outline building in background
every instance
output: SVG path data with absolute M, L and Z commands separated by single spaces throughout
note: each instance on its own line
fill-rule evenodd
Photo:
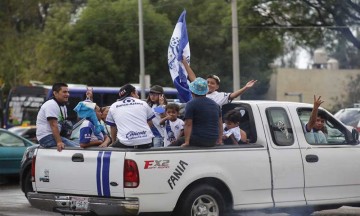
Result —
M 337 111 L 331 109 L 338 103 L 344 101 L 348 95 L 348 86 L 350 81 L 360 75 L 360 69 L 355 70 L 343 69 L 339 69 L 339 62 L 333 58 L 329 58 L 325 48 L 319 48 L 314 51 L 314 55 L 312 59 L 312 63 L 308 65 L 308 69 L 282 68 L 274 68 L 274 72 L 271 77 L 270 86 L 265 98 L 269 100 L 288 101 L 311 103 L 313 103 L 313 95 L 321 96 L 325 103 L 322 104 L 323 107 L 331 111 Z
M 264 97 L 268 100 L 289 101 L 293 101 L 309 103 L 313 103 L 313 95 L 321 95 L 325 102 L 321 107 L 331 110 L 336 103 L 338 99 L 344 98 L 348 95 L 347 86 L 350 80 L 360 74 L 360 69 L 354 70 L 324 69 L 305 69 L 283 68 L 274 68 L 275 71 L 272 75 L 270 82 L 270 86 L 267 95 Z

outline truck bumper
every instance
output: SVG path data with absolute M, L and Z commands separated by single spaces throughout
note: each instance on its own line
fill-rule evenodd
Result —
M 84 197 L 67 195 L 53 194 L 47 194 L 32 192 L 28 192 L 28 199 L 31 205 L 36 208 L 47 211 L 59 212 L 64 214 L 85 215 L 92 213 L 99 215 L 137 215 L 139 210 L 139 202 L 137 198 L 111 198 L 89 197 Z M 85 198 L 87 204 L 85 208 L 83 205 L 81 209 L 76 209 L 77 207 L 72 200 L 75 198 Z

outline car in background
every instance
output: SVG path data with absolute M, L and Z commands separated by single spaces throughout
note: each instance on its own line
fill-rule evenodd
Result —
M 35 125 L 32 125 L 28 126 L 15 126 L 8 129 L 10 131 L 18 135 L 30 140 L 31 141 L 35 143 L 38 143 L 36 136 L 36 127 Z
M 360 132 L 360 108 L 346 108 L 338 111 L 334 116 L 346 125 L 351 126 L 355 128 Z
M 28 147 L 36 145 L 36 144 L 27 139 L 20 136 L 5 129 L 0 128 L 0 175 L 2 176 L 15 175 L 19 175 L 21 161 L 24 153 Z

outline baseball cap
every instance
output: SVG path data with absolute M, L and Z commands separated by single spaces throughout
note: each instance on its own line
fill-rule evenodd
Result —
M 194 81 L 190 83 L 189 88 L 191 92 L 197 95 L 206 95 L 208 91 L 208 87 L 207 82 L 206 80 L 200 77 L 199 77 L 194 80 Z
M 120 96 L 119 100 L 121 100 L 127 97 L 135 90 L 136 90 L 136 88 L 130 84 L 128 84 L 124 85 L 124 86 L 120 88 L 119 95 Z
M 158 85 L 155 85 L 150 88 L 150 92 L 153 93 L 163 94 L 164 91 L 162 87 Z

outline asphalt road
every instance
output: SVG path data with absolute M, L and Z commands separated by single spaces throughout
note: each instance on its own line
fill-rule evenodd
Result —
M 0 180 L 0 216 L 33 216 L 37 215 L 58 216 L 62 214 L 52 212 L 42 211 L 32 207 L 28 202 L 21 190 L 17 178 L 11 178 L 5 183 L 4 180 Z M 360 208 L 348 207 L 345 206 L 338 209 L 330 210 L 326 210 L 313 213 L 313 216 L 360 216 Z M 253 211 L 251 212 L 246 212 L 231 214 L 231 216 L 288 216 L 291 214 L 283 213 L 267 213 L 259 211 Z M 298 216 L 302 214 L 296 214 Z
M 28 202 L 26 198 L 22 192 L 19 185 L 18 178 L 11 178 L 7 179 L 0 179 L 0 216 L 22 216 L 49 215 L 49 216 L 56 215 L 60 215 L 55 213 L 43 211 L 37 209 L 32 207 Z

